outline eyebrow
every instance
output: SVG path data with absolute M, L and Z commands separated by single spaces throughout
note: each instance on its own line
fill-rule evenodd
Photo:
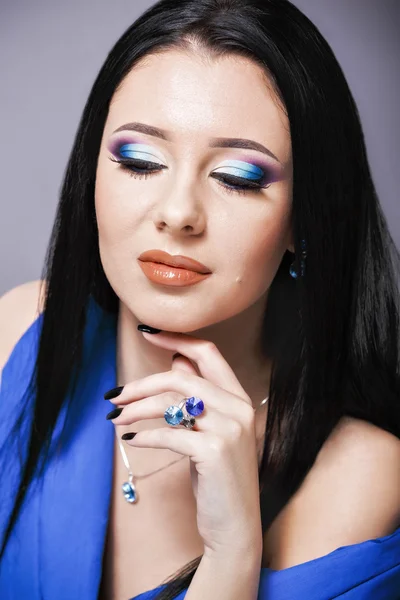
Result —
M 241 138 L 214 137 L 210 139 L 209 147 L 218 148 L 237 148 L 255 150 L 263 153 L 269 156 L 281 164 L 281 161 L 266 147 L 260 143 L 249 139 Z M 136 131 L 168 141 L 172 141 L 168 131 L 154 126 L 138 122 L 132 122 L 119 126 L 112 134 L 127 130 Z

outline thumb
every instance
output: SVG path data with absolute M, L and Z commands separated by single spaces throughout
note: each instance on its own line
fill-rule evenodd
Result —
M 186 357 L 179 353 L 175 353 L 172 358 L 172 365 L 171 370 L 179 369 L 199 376 L 200 374 L 194 364 Z

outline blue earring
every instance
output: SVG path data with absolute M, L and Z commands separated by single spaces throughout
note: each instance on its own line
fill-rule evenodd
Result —
M 301 255 L 302 257 L 300 263 L 300 276 L 304 276 L 305 272 L 305 260 L 307 256 L 306 248 L 306 244 L 305 240 L 301 240 Z M 294 261 L 290 266 L 289 272 L 290 274 L 293 278 L 297 278 L 299 275 L 298 271 L 296 269 L 296 261 Z

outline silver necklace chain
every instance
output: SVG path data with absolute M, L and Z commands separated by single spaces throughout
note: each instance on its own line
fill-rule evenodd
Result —
M 133 475 L 128 459 L 127 455 L 124 448 L 121 440 L 115 428 L 115 431 L 124 464 L 128 471 L 129 479 L 129 483 L 123 485 L 130 485 L 134 488 L 132 485 L 134 480 L 144 479 L 145 478 L 167 468 L 180 461 L 187 457 L 184 455 L 177 459 L 149 473 L 142 475 Z M 263 399 L 259 406 L 255 409 L 255 413 L 268 401 L 269 395 Z M 128 501 L 132 502 L 132 500 L 128 500 Z

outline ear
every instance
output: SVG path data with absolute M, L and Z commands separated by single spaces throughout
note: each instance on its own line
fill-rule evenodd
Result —
M 293 237 L 293 233 L 291 229 L 289 236 L 289 243 L 287 247 L 287 251 L 288 249 L 291 253 L 295 253 L 295 251 Z

